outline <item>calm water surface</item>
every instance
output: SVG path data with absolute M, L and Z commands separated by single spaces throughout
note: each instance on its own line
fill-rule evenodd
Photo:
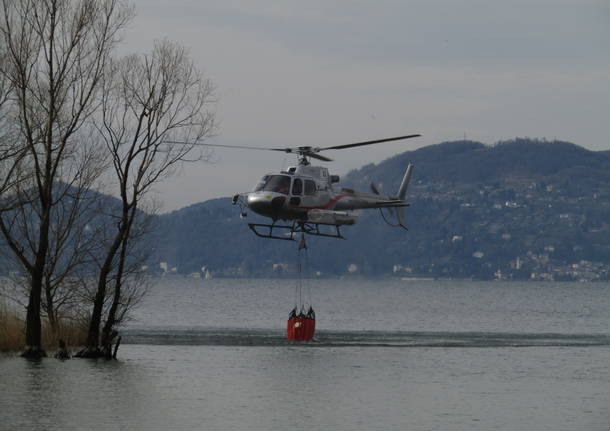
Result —
M 294 282 L 289 280 L 207 280 L 165 279 L 156 284 L 125 330 L 125 343 L 119 351 L 120 361 L 54 360 L 32 362 L 10 357 L 0 358 L 0 429 L 64 430 L 133 429 L 162 430 L 318 430 L 610 430 L 610 284 L 539 284 L 408 281 L 320 280 L 311 282 L 311 297 L 318 316 L 316 341 L 300 345 L 285 341 L 283 332 L 288 310 L 293 306 Z

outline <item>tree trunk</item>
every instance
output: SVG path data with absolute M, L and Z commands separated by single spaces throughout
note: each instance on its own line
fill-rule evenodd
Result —
M 100 326 L 106 289 L 106 282 L 110 269 L 110 268 L 105 265 L 101 268 L 96 295 L 94 299 L 94 305 L 89 324 L 87 340 L 85 348 L 77 353 L 75 356 L 89 358 L 99 357 L 103 354 L 99 348 L 99 340 Z
M 124 222 L 125 229 L 119 255 L 115 286 L 113 295 L 113 299 L 106 322 L 102 331 L 102 347 L 105 352 L 109 360 L 110 358 L 111 345 L 114 333 L 113 328 L 116 323 L 116 315 L 121 296 L 121 290 L 124 272 L 128 241 L 130 236 L 131 229 L 135 216 L 135 204 L 130 211 L 129 219 Z
M 117 275 L 117 280 L 115 284 L 115 290 L 113 296 L 113 301 L 109 310 L 106 322 L 102 330 L 102 349 L 109 360 L 112 347 L 113 334 L 116 335 L 116 331 L 112 330 L 116 322 L 116 314 L 121 294 L 121 282 Z M 122 266 L 120 262 L 118 266 Z
M 96 295 L 94 299 L 93 311 L 90 320 L 87 339 L 87 343 L 86 348 L 77 353 L 77 357 L 99 357 L 103 355 L 100 349 L 100 330 L 104 300 L 106 295 L 106 289 L 108 281 L 108 277 L 111 271 L 113 262 L 119 247 L 121 245 L 125 231 L 124 223 L 120 223 L 118 232 L 110 248 L 103 265 L 100 269 L 98 280 Z
M 40 225 L 39 244 L 33 269 L 31 273 L 31 286 L 26 315 L 26 348 L 21 356 L 29 358 L 38 358 L 45 357 L 46 353 L 42 348 L 41 302 L 43 285 L 44 271 L 48 246 L 48 237 L 50 226 L 50 206 L 47 204 L 50 203 L 51 187 L 45 187 L 41 199 L 42 216 Z
M 30 358 L 38 358 L 45 357 L 46 353 L 42 348 L 41 337 L 42 339 L 41 328 L 41 318 L 40 314 L 41 308 L 42 277 L 37 271 L 32 275 L 30 294 L 28 300 L 26 319 L 26 346 L 25 350 L 20 356 Z

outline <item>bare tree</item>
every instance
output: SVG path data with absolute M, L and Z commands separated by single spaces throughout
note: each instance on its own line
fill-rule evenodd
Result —
M 118 321 L 119 306 L 124 298 L 124 287 L 134 276 L 133 268 L 129 271 L 127 257 L 135 242 L 142 232 L 141 228 L 135 229 L 138 218 L 142 216 L 141 207 L 154 184 L 171 174 L 179 163 L 185 161 L 196 147 L 201 152 L 201 147 L 168 143 L 174 141 L 201 142 L 214 132 L 214 114 L 210 109 L 214 102 L 212 84 L 203 78 L 182 47 L 167 41 L 157 42 L 149 55 L 134 55 L 110 64 L 103 80 L 102 114 L 98 121 L 98 127 L 111 157 L 122 206 L 119 213 L 115 232 L 109 244 L 100 269 L 86 348 L 81 352 L 81 356 L 100 356 L 100 330 L 105 299 L 110 285 L 113 293 L 105 323 L 101 333 L 102 347 L 108 353 L 115 325 Z M 206 155 L 199 152 L 194 158 L 202 158 Z
M 99 224 L 105 221 L 98 214 L 99 195 L 89 190 L 92 184 L 92 178 L 87 177 L 84 164 L 101 168 L 102 164 L 93 164 L 88 160 L 83 160 L 83 173 L 73 185 L 59 182 L 54 186 L 54 194 L 57 202 L 51 214 L 49 237 L 49 245 L 42 283 L 41 312 L 47 319 L 55 339 L 63 338 L 61 321 L 72 320 L 84 314 L 85 307 L 91 303 L 83 300 L 82 285 L 95 274 L 94 256 L 98 255 L 101 248 L 99 242 Z M 33 205 L 20 205 L 13 211 L 6 211 L 3 218 L 11 225 L 15 240 L 28 247 L 30 234 L 37 222 Z M 30 275 L 26 273 L 26 278 L 18 273 L 11 276 L 12 283 L 2 284 L 0 294 L 7 296 L 15 303 L 26 307 L 29 296 L 31 283 Z M 15 256 L 9 255 L 7 260 L 14 262 Z M 94 178 L 98 175 L 96 168 Z
M 99 107 L 101 81 L 121 32 L 133 15 L 133 10 L 121 0 L 1 0 L 0 31 L 0 43 L 5 48 L 5 57 L 0 65 L 0 75 L 10 86 L 8 114 L 13 125 L 11 138 L 16 146 L 16 154 L 7 159 L 3 171 L 6 178 L 4 182 L 13 186 L 10 192 L 3 195 L 0 228 L 5 241 L 28 275 L 29 287 L 26 321 L 26 356 L 43 356 L 44 352 L 41 346 L 41 297 L 53 242 L 52 224 L 55 211 L 62 200 L 63 192 L 56 191 L 59 183 L 74 184 L 83 173 L 78 167 L 89 152 L 85 147 L 89 144 L 83 131 L 84 127 Z
M 56 337 L 61 336 L 58 332 L 60 318 L 76 314 L 76 309 L 82 306 L 81 294 L 79 291 L 84 279 L 91 278 L 94 268 L 94 257 L 100 252 L 99 236 L 100 224 L 106 222 L 99 217 L 99 196 L 90 190 L 96 183 L 107 164 L 101 160 L 101 155 L 94 151 L 78 157 L 80 163 L 75 166 L 75 173 L 69 176 L 74 181 L 70 184 L 62 182 L 56 183 L 54 192 L 56 203 L 50 226 L 48 254 L 43 279 L 43 293 L 42 308 Z

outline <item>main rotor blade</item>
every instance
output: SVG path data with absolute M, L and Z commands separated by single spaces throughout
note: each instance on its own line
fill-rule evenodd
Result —
M 419 134 L 414 134 L 412 135 L 408 135 L 404 136 L 387 138 L 375 140 L 361 142 L 349 144 L 333 146 L 330 147 L 316 148 L 317 151 L 329 150 L 334 149 L 343 149 L 355 147 L 368 145 L 392 141 L 408 139 L 422 136 Z
M 328 158 L 324 156 L 311 152 L 307 152 L 309 153 L 304 154 L 305 156 L 328 162 L 333 161 L 333 159 Z
M 227 148 L 246 149 L 255 150 L 278 151 L 290 153 L 294 149 L 288 148 L 270 148 L 260 147 L 246 146 L 234 145 L 218 144 L 214 144 L 195 142 L 173 141 L 164 141 L 164 143 L 172 144 L 189 145 L 199 146 L 220 147 Z

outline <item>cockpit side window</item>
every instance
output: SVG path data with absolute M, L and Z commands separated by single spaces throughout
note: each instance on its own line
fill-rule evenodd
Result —
M 312 180 L 305 180 L 305 195 L 315 195 L 316 189 L 316 185 L 314 181 Z
M 281 193 L 288 195 L 290 187 L 291 177 L 283 175 L 269 175 L 264 177 L 254 190 L 257 191 L 265 191 Z
M 296 178 L 293 180 L 292 189 L 292 195 L 301 195 L 303 190 L 302 180 L 298 178 Z

